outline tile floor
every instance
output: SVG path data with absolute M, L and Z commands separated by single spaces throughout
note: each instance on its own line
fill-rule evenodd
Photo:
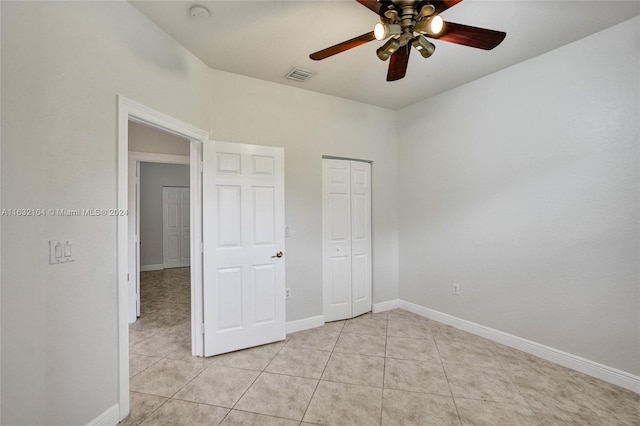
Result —
M 191 357 L 189 315 L 189 269 L 176 269 L 142 273 L 142 317 L 130 327 L 131 414 L 122 425 L 298 425 L 315 424 L 352 426 L 363 425 L 640 425 L 640 396 L 636 394 L 521 352 L 401 310 L 366 315 L 350 320 L 329 323 L 322 327 L 288 335 L 285 341 L 206 359 Z

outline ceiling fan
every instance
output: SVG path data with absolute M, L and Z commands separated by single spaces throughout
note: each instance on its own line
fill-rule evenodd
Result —
M 377 55 L 382 61 L 390 60 L 387 76 L 387 82 L 402 79 L 405 75 L 412 46 L 418 50 L 425 59 L 429 57 L 435 52 L 435 46 L 426 37 L 491 51 L 504 40 L 507 33 L 443 21 L 439 14 L 463 0 L 355 0 L 379 15 L 380 21 L 375 26 L 373 31 L 311 54 L 310 59 L 321 60 L 372 41 L 388 39 L 377 51 Z

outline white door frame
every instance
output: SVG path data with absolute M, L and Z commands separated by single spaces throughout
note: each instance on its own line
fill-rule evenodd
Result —
M 129 151 L 128 177 L 129 201 L 129 227 L 132 225 L 131 218 L 133 213 L 134 226 L 138 233 L 132 235 L 130 228 L 129 229 L 129 248 L 134 248 L 129 253 L 129 279 L 133 281 L 129 288 L 129 323 L 135 322 L 140 313 L 140 298 L 135 296 L 140 292 L 140 214 L 139 216 L 140 208 L 139 165 L 142 162 L 170 164 L 191 165 L 191 160 L 189 156 L 152 153 Z M 132 213 L 131 207 L 134 202 L 135 207 Z M 138 191 L 135 190 L 136 183 L 138 183 Z
M 202 214 L 202 145 L 208 138 L 208 133 L 172 117 L 118 95 L 117 124 L 117 208 L 120 210 L 128 208 L 129 177 L 128 122 L 133 121 L 191 140 L 190 155 L 191 163 L 190 172 L 192 209 L 191 210 L 191 254 L 192 258 L 191 275 L 191 308 L 192 336 L 201 336 L 201 326 L 203 317 L 202 294 Z M 127 216 L 117 216 L 117 273 L 118 309 L 119 419 L 123 419 L 130 413 L 129 388 L 129 334 L 128 323 L 130 282 L 128 278 L 129 270 L 129 234 L 128 230 L 129 220 Z M 192 340 L 192 350 L 195 355 L 203 355 L 203 338 Z

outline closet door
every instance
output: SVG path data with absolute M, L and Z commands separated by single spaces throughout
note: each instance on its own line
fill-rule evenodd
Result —
M 350 162 L 343 160 L 323 159 L 323 292 L 325 321 L 332 321 L 351 317 L 352 308 L 351 283 L 351 207 L 350 184 Z
M 351 161 L 351 265 L 352 318 L 370 311 L 372 306 L 371 293 L 372 288 L 371 269 L 371 184 L 370 180 L 371 174 L 371 163 Z
M 325 321 L 332 321 L 349 318 L 371 311 L 371 167 L 369 163 L 346 160 L 323 159 L 323 292 Z

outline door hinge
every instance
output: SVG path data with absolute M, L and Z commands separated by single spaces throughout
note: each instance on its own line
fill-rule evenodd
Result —
M 201 244 L 200 249 L 201 247 L 201 253 L 205 252 L 204 251 L 204 246 L 202 241 Z
M 129 272 L 127 275 L 127 281 L 131 280 L 130 279 Z
M 201 325 L 201 334 L 205 334 L 205 325 L 203 322 Z

